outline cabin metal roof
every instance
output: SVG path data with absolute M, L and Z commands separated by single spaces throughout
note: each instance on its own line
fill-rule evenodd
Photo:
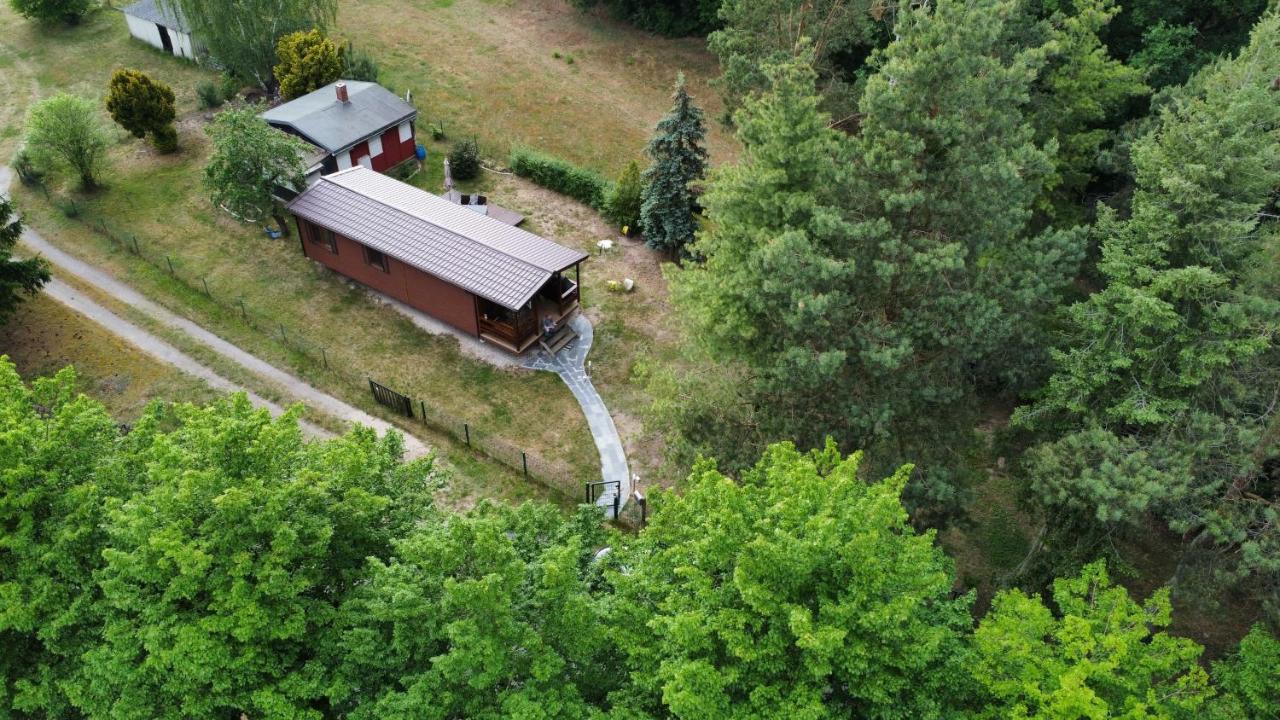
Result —
M 273 126 L 290 128 L 312 143 L 334 154 L 340 153 L 363 140 L 416 117 L 417 111 L 405 101 L 376 83 L 351 80 L 340 80 L 263 112 L 260 116 Z M 348 103 L 337 101 L 335 86 L 339 81 L 347 85 Z
M 167 5 L 155 0 L 141 0 L 122 9 L 123 13 L 134 16 L 146 21 L 151 22 L 186 33 L 190 32 L 189 27 L 181 13 L 175 11 Z
M 286 206 L 297 215 L 514 311 L 522 308 L 554 273 L 568 268 L 586 259 L 588 254 L 563 246 L 359 165 L 324 177 Z

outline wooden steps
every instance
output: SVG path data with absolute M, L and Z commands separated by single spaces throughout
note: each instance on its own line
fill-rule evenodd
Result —
M 556 334 L 547 340 L 540 337 L 539 342 L 544 350 L 549 354 L 553 355 L 574 339 L 577 338 L 577 334 L 566 322 Z

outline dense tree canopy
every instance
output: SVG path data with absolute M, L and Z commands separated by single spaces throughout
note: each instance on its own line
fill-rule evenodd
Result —
M 911 467 L 869 483 L 857 454 L 844 458 L 833 444 L 804 454 L 788 443 L 774 445 L 736 481 L 701 461 L 679 491 L 654 493 L 650 525 L 632 536 L 607 530 L 593 506 L 571 515 L 552 505 L 479 506 L 461 515 L 439 510 L 431 497 L 447 476 L 429 459 L 404 464 L 400 436 L 358 429 L 333 440 L 305 441 L 294 409 L 275 420 L 235 395 L 206 406 L 152 404 L 131 427 L 118 426 L 99 404 L 77 393 L 70 369 L 26 388 L 6 358 L 0 358 L 0 638 L 0 718 L 493 718 L 847 718 L 1078 717 L 1053 710 L 1110 710 L 1090 717 L 1166 717 L 1169 708 L 1195 710 L 1210 693 L 1196 643 L 1164 634 L 1170 607 L 1164 591 L 1137 605 L 1096 566 L 1055 586 L 1052 610 L 1040 598 L 1014 591 L 1002 594 L 974 633 L 970 595 L 956 595 L 954 569 L 931 531 L 915 532 L 899 499 Z M 1213 718 L 1269 719 L 1276 705 L 1275 638 L 1258 626 L 1232 655 L 1214 666 Z
M 1192 540 L 1186 560 L 1196 559 L 1203 547 L 1216 545 L 1219 551 L 1202 554 L 1211 571 L 1223 580 L 1251 579 L 1273 603 L 1280 580 L 1280 530 L 1276 501 L 1280 498 L 1274 464 L 1280 452 L 1273 390 L 1280 384 L 1280 360 L 1275 343 L 1280 313 L 1274 262 L 1278 241 L 1271 211 L 1280 165 L 1280 112 L 1272 81 L 1280 72 L 1280 18 L 1272 15 L 1257 26 L 1253 42 L 1236 57 L 1211 66 L 1166 104 L 1153 131 L 1134 144 L 1137 189 L 1128 219 L 1105 209 L 1094 231 L 1101 240 L 1103 289 L 1069 309 L 1068 333 L 1055 357 L 1056 369 L 1038 402 L 1020 410 L 1016 420 L 1052 438 L 1030 450 L 1024 468 L 1033 493 L 1048 516 L 1060 522 L 1084 519 L 1103 527 L 1136 526 L 1152 512 Z
M 1035 373 L 1043 352 L 1042 316 L 1058 301 L 1083 255 L 1081 232 L 1033 229 L 1032 210 L 1052 169 L 1051 157 L 1034 142 L 1034 130 L 1020 111 L 1040 62 L 1036 52 L 1003 59 L 1000 41 L 1011 2 L 945 3 L 904 15 L 861 100 L 861 131 L 853 138 L 831 129 L 813 89 L 813 71 L 795 63 L 771 70 L 773 88 L 737 116 L 744 160 L 718 170 L 704 199 L 710 225 L 693 249 L 707 261 L 675 278 L 674 295 L 712 359 L 746 367 L 744 431 L 713 437 L 712 454 L 721 455 L 756 431 L 762 439 L 795 438 L 802 446 L 816 446 L 830 433 L 846 448 L 867 447 L 885 464 L 921 459 L 927 469 L 910 489 L 918 508 L 957 509 L 955 475 L 971 443 L 975 383 L 1021 382 Z M 690 405 L 718 395 L 689 390 Z
M 844 459 L 833 445 L 806 454 L 784 443 L 770 448 L 758 464 L 735 482 L 704 461 L 695 467 L 681 496 L 664 495 L 654 498 L 654 521 L 639 538 L 612 561 L 619 570 L 608 575 L 616 589 L 609 614 L 617 619 L 616 637 L 631 670 L 624 702 L 652 717 L 711 718 L 803 717 L 808 718 L 945 718 L 964 693 L 962 636 L 969 623 L 969 598 L 952 599 L 953 569 L 930 533 L 913 533 L 898 497 L 912 468 L 904 466 L 888 479 L 870 484 L 859 477 L 860 454 Z

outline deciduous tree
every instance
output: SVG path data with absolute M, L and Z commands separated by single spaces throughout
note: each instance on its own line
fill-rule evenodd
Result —
M 280 39 L 290 33 L 315 29 L 324 30 L 335 22 L 338 0 L 239 0 L 235 2 L 209 2 L 205 0 L 159 0 L 166 6 L 186 18 L 192 29 L 213 56 L 228 72 L 241 79 L 253 82 L 264 89 L 271 90 L 274 82 L 273 68 L 277 62 L 276 50 Z
M 706 132 L 702 112 L 693 102 L 685 87 L 684 77 L 681 73 L 677 78 L 672 110 L 658 125 L 647 149 L 652 164 L 643 174 L 644 188 L 640 214 L 647 245 L 680 257 L 685 254 L 697 228 L 698 206 L 691 183 L 701 180 L 705 172 L 708 157 L 704 144 Z
M 305 187 L 303 158 L 307 147 L 303 142 L 270 126 L 258 116 L 258 108 L 229 109 L 217 115 L 207 130 L 213 141 L 214 150 L 204 172 L 204 184 L 211 194 L 212 202 L 239 217 L 255 222 L 268 216 L 274 217 L 279 228 L 288 236 L 288 225 L 274 196 L 277 187 L 287 187 L 300 190 Z
M 1267 720 L 1280 716 L 1280 640 L 1259 623 L 1253 627 L 1230 656 L 1213 664 L 1213 677 L 1219 688 L 1222 696 L 1215 704 L 1213 718 L 1222 720 L 1242 718 L 1246 720 Z
M 899 499 L 911 467 L 904 467 L 885 480 L 870 482 L 859 476 L 860 453 L 845 459 L 831 443 L 825 449 L 802 454 L 785 442 L 769 448 L 756 466 L 735 482 L 705 460 L 695 466 L 681 494 L 661 493 L 652 497 L 652 520 L 636 541 L 609 556 L 613 571 L 606 575 L 616 589 L 607 615 L 615 620 L 614 636 L 628 663 L 630 685 L 617 699 L 628 711 L 652 717 L 711 718 L 926 718 L 951 716 L 967 689 L 963 636 L 968 625 L 968 597 L 952 599 L 953 569 L 931 533 L 914 533 Z
M 140 138 L 150 135 L 158 150 L 165 153 L 174 151 L 177 146 L 177 135 L 174 123 L 176 115 L 174 94 L 170 87 L 137 70 L 121 69 L 114 72 L 109 83 L 106 106 L 114 121 L 135 137 Z
M 339 79 L 345 64 L 343 50 L 318 30 L 314 29 L 306 32 L 299 31 L 286 35 L 280 39 L 277 48 L 278 63 L 273 70 L 282 97 L 289 99 L 304 95 Z
M 975 632 L 972 674 L 992 698 L 979 717 L 1048 720 L 1060 718 L 1145 718 L 1163 720 L 1195 716 L 1212 694 L 1207 673 L 1196 663 L 1203 649 L 1193 641 L 1164 633 L 1172 618 L 1168 591 L 1162 589 L 1142 604 L 1133 601 L 1123 587 L 1113 586 L 1102 563 L 1087 565 L 1079 577 L 1054 581 L 1052 611 L 1040 598 L 1017 591 L 1000 592 Z
M 368 559 L 389 559 L 394 541 L 431 515 L 431 461 L 402 464 L 403 442 L 393 433 L 381 438 L 365 427 L 328 443 L 304 443 L 294 409 L 276 421 L 238 394 L 207 407 L 175 406 L 176 429 L 166 430 L 157 422 L 133 428 L 127 439 L 128 453 L 119 459 L 137 493 L 112 507 L 104 524 L 107 538 L 96 580 L 102 591 L 102 638 L 84 659 L 87 682 L 79 702 L 89 717 L 209 718 L 234 716 L 320 718 L 330 671 L 316 656 L 333 630 L 339 607 L 363 580 Z
M 105 162 L 109 139 L 99 120 L 94 104 L 86 99 L 62 93 L 38 102 L 31 108 L 27 126 L 26 146 L 34 161 L 39 165 L 67 167 L 76 173 L 83 189 L 97 188 Z
M 599 578 L 592 554 L 606 539 L 596 511 L 589 508 L 567 523 L 559 510 L 550 506 L 511 508 L 485 505 L 470 513 L 424 524 L 400 541 L 391 561 L 371 560 L 367 580 L 342 608 L 342 637 L 330 664 L 339 670 L 332 694 L 337 710 L 354 720 L 527 717 L 594 718 L 592 706 L 623 681 L 623 671 L 613 663 L 611 623 L 600 616 L 590 593 L 592 578 Z

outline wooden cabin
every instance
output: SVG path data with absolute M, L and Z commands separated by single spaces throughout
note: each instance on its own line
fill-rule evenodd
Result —
M 587 255 L 361 166 L 322 177 L 286 205 L 296 219 L 304 255 L 344 275 L 479 338 L 519 354 L 546 336 L 544 323 L 557 335 L 567 320 L 579 308 L 580 266 Z
M 360 165 L 382 173 L 415 156 L 416 144 L 414 123 L 418 113 L 411 105 L 376 83 L 348 80 L 340 80 L 263 112 L 260 116 L 272 126 L 302 139 L 324 152 L 320 166 L 323 173 L 331 173 Z

